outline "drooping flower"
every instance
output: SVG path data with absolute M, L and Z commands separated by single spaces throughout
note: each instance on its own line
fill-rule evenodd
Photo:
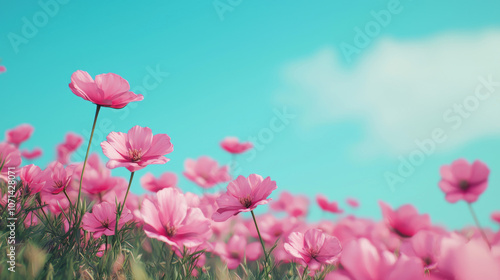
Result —
M 153 201 L 149 199 L 145 199 L 142 204 L 141 210 L 141 214 L 144 225 L 144 231 L 148 237 L 157 239 L 181 250 L 185 247 L 189 248 L 198 246 L 205 242 L 212 235 L 210 227 L 210 222 L 203 214 L 199 208 L 189 207 L 183 194 L 176 189 L 172 188 L 167 188 L 156 193 L 157 199 Z
M 240 176 L 229 183 L 227 188 L 227 192 L 221 195 L 217 200 L 218 208 L 212 216 L 212 219 L 217 222 L 222 222 L 241 212 L 249 212 L 255 209 L 259 205 L 267 204 L 271 199 L 267 198 L 277 187 L 276 182 L 271 180 L 269 176 L 264 180 L 260 175 L 252 174 L 247 178 Z
M 171 172 L 165 172 L 157 179 L 155 178 L 153 174 L 149 173 L 145 174 L 141 179 L 141 184 L 145 189 L 150 191 L 153 192 L 157 192 L 165 188 L 175 188 L 177 184 L 177 176 L 175 173 Z
M 290 216 L 295 217 L 300 217 L 307 216 L 309 208 L 309 200 L 307 196 L 303 195 L 293 195 L 286 191 L 280 193 L 279 199 L 272 202 L 270 206 L 272 210 L 278 211 L 282 211 L 287 212 Z
M 98 238 L 103 235 L 110 236 L 115 234 L 116 218 L 116 205 L 113 203 L 106 202 L 102 202 L 97 204 L 92 207 L 92 213 L 85 213 L 82 219 L 82 226 L 84 230 L 88 231 L 93 233 L 94 238 Z M 133 218 L 131 211 L 124 207 L 122 214 L 118 223 L 118 229 L 122 228 L 124 224 L 125 224 Z
M 47 179 L 46 183 L 42 190 L 47 193 L 58 194 L 64 191 L 69 185 L 71 181 L 75 166 L 69 166 L 65 168 L 60 162 L 51 162 L 45 171 L 48 172 Z
M 79 135 L 71 132 L 66 134 L 64 142 L 57 145 L 56 150 L 57 148 L 57 157 L 58 161 L 64 165 L 69 163 L 71 154 L 77 150 L 83 142 L 83 138 Z
M 143 100 L 143 95 L 134 93 L 130 91 L 130 87 L 128 82 L 117 74 L 111 73 L 96 75 L 95 82 L 88 73 L 84 71 L 78 70 L 72 74 L 69 86 L 74 94 L 99 106 L 108 107 L 119 109 L 125 107 L 128 103 Z
M 202 156 L 196 160 L 190 159 L 186 159 L 185 164 L 185 170 L 183 173 L 185 177 L 194 182 L 198 185 L 203 188 L 210 188 L 220 183 L 226 182 L 232 179 L 231 178 L 228 172 L 228 167 L 226 166 L 219 167 L 218 163 L 214 160 L 206 156 Z
M 415 207 L 409 204 L 406 204 L 394 211 L 389 205 L 381 201 L 380 200 L 379 204 L 381 208 L 385 223 L 397 234 L 402 237 L 410 237 L 414 235 L 419 231 L 425 229 L 429 229 L 431 224 L 429 215 L 427 214 L 420 215 Z
M 0 180 L 4 180 L 7 181 L 8 177 L 8 172 L 16 169 L 20 165 L 22 161 L 21 156 L 19 150 L 15 146 L 8 143 L 3 143 L 3 141 L 0 145 Z
M 260 246 L 259 242 L 247 243 L 246 237 L 236 234 L 231 237 L 227 243 L 223 242 L 217 242 L 215 246 L 214 251 L 227 265 L 227 269 L 236 269 L 242 262 L 246 258 L 247 261 L 254 261 L 258 259 L 262 254 L 262 250 Z
M 337 261 L 342 251 L 342 246 L 337 238 L 324 233 L 318 229 L 308 229 L 305 233 L 299 232 L 293 232 L 288 236 L 288 240 L 284 243 L 284 250 L 292 256 L 303 265 L 308 267 L 312 270 L 316 270 L 325 264 L 332 264 Z
M 253 144 L 250 142 L 240 142 L 238 138 L 234 137 L 226 137 L 220 144 L 223 149 L 232 154 L 239 154 L 243 153 L 247 151 L 253 147 Z
M 23 142 L 24 142 L 30 138 L 34 130 L 33 126 L 29 124 L 22 124 L 10 130 L 7 130 L 6 135 L 6 141 L 16 146 L 18 146 Z
M 28 189 L 30 194 L 34 194 L 40 192 L 43 188 L 45 186 L 46 182 L 49 178 L 48 173 L 43 171 L 37 166 L 33 164 L 28 165 L 20 169 L 19 176 L 24 187 Z
M 360 204 L 358 200 L 354 198 L 347 198 L 346 200 L 347 204 L 353 208 L 355 208 L 359 207 Z
M 26 159 L 28 160 L 32 160 L 37 158 L 41 156 L 42 154 L 42 150 L 39 148 L 35 148 L 31 151 L 25 150 L 21 151 L 21 156 Z
M 469 203 L 475 202 L 479 197 L 487 188 L 489 172 L 490 172 L 488 166 L 481 161 L 477 160 L 470 164 L 464 159 L 458 159 L 450 165 L 443 165 L 440 170 L 442 178 L 438 185 L 446 195 L 445 197 L 448 202 L 454 203 L 462 199 Z
M 103 152 L 109 159 L 106 166 L 111 169 L 119 167 L 124 167 L 133 172 L 142 169 L 148 165 L 153 164 L 164 164 L 170 160 L 164 156 L 173 151 L 173 146 L 170 141 L 170 137 L 166 134 L 158 134 L 153 136 L 151 129 L 147 127 L 134 126 L 129 130 L 127 134 L 119 132 L 111 132 L 107 137 L 107 141 L 102 142 L 101 145 Z
M 325 196 L 321 195 L 317 195 L 316 198 L 316 200 L 321 209 L 327 212 L 335 213 L 336 214 L 340 214 L 344 212 L 343 210 L 339 208 L 338 203 L 334 201 L 330 202 L 328 202 L 328 200 Z

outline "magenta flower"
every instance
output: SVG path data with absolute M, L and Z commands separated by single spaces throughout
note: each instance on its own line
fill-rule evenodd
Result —
M 45 172 L 48 172 L 48 176 L 47 181 L 42 191 L 53 194 L 53 195 L 58 194 L 62 192 L 67 188 L 71 181 L 74 169 L 74 166 L 70 166 L 66 168 L 59 162 L 52 162 L 47 168 Z
M 6 72 L 7 70 L 5 66 L 1 65 L 0 66 L 0 74 Z
M 149 173 L 145 174 L 141 179 L 141 184 L 145 189 L 150 191 L 153 192 L 157 192 L 163 189 L 168 188 L 175 188 L 177 184 L 177 176 L 175 173 L 169 172 L 165 172 L 159 177 L 161 178 L 156 179 L 153 174 Z
M 141 214 L 144 225 L 144 231 L 148 237 L 157 239 L 181 250 L 185 247 L 190 248 L 198 246 L 207 241 L 211 237 L 210 221 L 203 214 L 199 208 L 189 207 L 183 194 L 173 188 L 168 188 L 157 192 L 157 197 L 156 202 L 146 198 L 142 203 Z
M 491 213 L 491 219 L 496 222 L 500 224 L 500 211 L 496 211 L 496 212 Z
M 21 156 L 26 159 L 28 160 L 32 160 L 37 158 L 41 156 L 42 154 L 42 150 L 39 148 L 35 148 L 31 151 L 25 150 L 21 151 Z
M 115 234 L 116 220 L 116 205 L 112 203 L 106 202 L 101 203 L 97 204 L 92 207 L 92 213 L 85 213 L 82 219 L 82 225 L 83 229 L 89 232 L 93 233 L 94 238 L 98 238 L 103 235 L 110 236 Z M 131 211 L 124 207 L 122 214 L 118 223 L 118 229 L 122 228 L 124 224 L 125 224 L 133 218 Z
M 342 247 L 339 240 L 335 237 L 328 235 L 317 229 L 308 229 L 305 233 L 297 232 L 293 232 L 288 236 L 288 240 L 285 242 L 284 247 L 285 251 L 295 258 L 303 265 L 308 267 L 312 270 L 316 270 L 325 264 L 332 264 L 337 261 L 342 251 Z
M 317 195 L 316 200 L 321 209 L 327 212 L 335 213 L 336 214 L 340 214 L 344 212 L 342 209 L 340 209 L 337 202 L 333 201 L 330 203 L 326 197 L 322 195 Z
M 15 146 L 19 146 L 22 142 L 24 142 L 30 138 L 34 130 L 33 126 L 29 124 L 22 124 L 10 130 L 7 130 L 6 135 L 6 140 L 7 142 L 15 145 Z
M 8 170 L 12 171 L 16 169 L 20 165 L 22 161 L 21 156 L 19 150 L 15 146 L 8 143 L 0 143 L 0 180 L 4 180 L 7 181 L 8 177 Z M 13 168 L 15 169 L 8 169 Z
M 103 152 L 109 159 L 107 167 L 111 169 L 119 167 L 124 167 L 133 172 L 142 169 L 148 165 L 153 164 L 164 164 L 170 160 L 163 155 L 173 152 L 173 146 L 170 141 L 170 137 L 166 134 L 158 134 L 153 136 L 151 129 L 147 127 L 135 126 L 129 130 L 127 134 L 119 132 L 111 132 L 107 137 L 107 141 L 102 142 L 101 145 Z
M 117 74 L 111 73 L 97 75 L 95 81 L 92 78 L 87 72 L 79 70 L 72 74 L 69 86 L 74 94 L 99 106 L 108 107 L 119 109 L 125 107 L 128 103 L 143 100 L 143 95 L 134 93 L 130 91 L 130 87 L 128 82 Z
M 347 204 L 353 208 L 358 208 L 360 205 L 359 201 L 357 199 L 353 198 L 347 198 L 346 200 Z
M 384 219 L 388 227 L 401 237 L 411 237 L 416 234 L 419 230 L 429 229 L 431 225 L 430 218 L 428 214 L 419 215 L 416 208 L 410 204 L 406 204 L 394 211 L 389 205 L 381 201 L 380 200 L 379 204 L 381 208 Z
M 27 165 L 20 169 L 19 176 L 24 187 L 28 189 L 30 194 L 34 194 L 40 192 L 43 188 L 45 186 L 46 182 L 50 177 L 48 172 L 44 172 L 37 166 L 33 164 Z
M 277 187 L 276 182 L 271 180 L 269 176 L 264 180 L 260 175 L 252 174 L 247 178 L 239 176 L 228 184 L 226 193 L 222 194 L 217 200 L 218 208 L 212 216 L 212 219 L 217 222 L 222 222 L 241 212 L 249 212 L 255 209 L 259 205 L 267 204 L 272 199 L 268 199 L 268 197 Z
M 446 200 L 451 203 L 454 203 L 462 199 L 470 203 L 475 202 L 486 189 L 488 183 L 489 169 L 486 164 L 478 160 L 477 160 L 470 164 L 464 159 L 458 159 L 450 165 L 443 165 L 440 170 L 442 178 L 438 185 L 446 195 Z
M 226 166 L 219 167 L 218 163 L 214 160 L 209 157 L 205 156 L 201 156 L 198 160 L 187 159 L 185 162 L 185 170 L 183 173 L 185 177 L 194 182 L 203 188 L 211 188 L 217 184 L 229 181 L 231 178 L 228 172 L 228 167 Z
M 238 154 L 243 153 L 247 151 L 253 147 L 253 144 L 250 142 L 239 142 L 239 139 L 235 137 L 226 137 L 220 144 L 223 149 L 232 154 Z

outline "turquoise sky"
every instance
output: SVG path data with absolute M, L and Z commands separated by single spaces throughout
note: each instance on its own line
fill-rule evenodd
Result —
M 149 171 L 158 175 L 167 170 L 181 174 L 185 158 L 208 155 L 226 164 L 231 158 L 219 148 L 218 142 L 226 136 L 237 136 L 243 139 L 256 138 L 261 147 L 253 157 L 244 154 L 238 158 L 244 175 L 255 173 L 277 180 L 279 189 L 309 195 L 313 200 L 315 193 L 322 193 L 345 206 L 344 199 L 350 196 L 358 198 L 363 206 L 355 214 L 377 218 L 381 216 L 377 201 L 383 199 L 395 207 L 405 203 L 413 203 L 419 210 L 430 214 L 434 222 L 454 228 L 472 224 L 465 203 L 448 204 L 437 186 L 440 166 L 460 157 L 484 160 L 491 168 L 490 186 L 475 206 L 483 224 L 494 226 L 488 218 L 492 210 L 499 210 L 500 184 L 500 158 L 497 152 L 500 146 L 500 133 L 474 137 L 466 142 L 432 154 L 404 182 L 391 189 L 384 178 L 386 171 L 396 171 L 399 162 L 397 153 L 356 153 L 351 151 L 361 142 L 371 142 L 370 125 L 359 116 L 308 126 L 306 112 L 283 99 L 291 85 L 284 75 L 287 66 L 310 57 L 323 49 L 331 49 L 342 59 L 341 42 L 353 44 L 356 27 L 363 27 L 373 19 L 372 11 L 379 11 L 395 4 L 390 1 L 296 1 L 279 2 L 234 0 L 208 1 L 70 1 L 45 1 L 17 4 L 11 1 L 0 0 L 0 58 L 9 71 L 0 75 L 0 89 L 3 115 L 0 130 L 4 131 L 21 123 L 31 123 L 35 128 L 34 136 L 22 146 L 29 149 L 39 145 L 44 151 L 44 156 L 35 162 L 43 166 L 55 158 L 55 145 L 62 141 L 66 132 L 89 133 L 95 106 L 74 95 L 68 88 L 71 74 L 77 70 L 86 70 L 92 75 L 111 72 L 116 73 L 128 80 L 132 88 L 143 87 L 145 78 L 154 83 L 147 89 L 137 91 L 145 95 L 145 100 L 123 110 L 102 109 L 100 117 L 102 128 L 93 140 L 100 143 L 110 131 L 126 131 L 134 125 L 148 126 L 156 133 L 166 133 L 171 136 L 174 147 L 170 162 L 161 166 L 150 166 L 137 173 L 142 175 Z M 346 71 L 351 71 L 385 38 L 406 41 L 438 37 L 449 32 L 470 34 L 500 28 L 500 1 L 421 1 L 401 1 L 398 5 L 400 12 L 392 15 L 390 23 L 379 30 L 367 47 L 362 48 L 351 60 L 341 59 L 338 64 Z M 295 116 L 278 131 L 271 125 L 279 110 Z M 180 186 L 187 191 L 201 192 L 181 175 Z M 311 218 L 316 219 L 321 215 L 314 202 Z M 131 189 L 136 193 L 143 192 L 137 179 Z M 113 170 L 116 175 L 127 176 L 127 170 Z M 350 93 L 338 91 L 338 99 Z M 92 151 L 102 152 L 96 144 Z M 272 137 L 263 136 L 271 130 Z

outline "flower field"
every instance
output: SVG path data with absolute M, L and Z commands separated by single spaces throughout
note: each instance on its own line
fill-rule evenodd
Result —
M 338 215 L 345 212 L 334 198 L 316 194 L 315 206 L 304 196 L 290 194 L 267 174 L 233 175 L 232 166 L 222 165 L 209 156 L 186 160 L 183 174 L 171 173 L 168 168 L 169 154 L 175 153 L 174 144 L 167 131 L 156 131 L 131 123 L 128 131 L 109 131 L 100 151 L 92 151 L 91 144 L 96 123 L 102 110 L 122 109 L 132 102 L 140 102 L 145 97 L 130 91 L 129 83 L 117 74 L 101 74 L 94 78 L 84 71 L 72 73 L 68 94 L 75 94 L 74 103 L 89 102 L 95 104 L 95 115 L 87 117 L 92 130 L 87 144 L 80 135 L 68 133 L 64 142 L 54 147 L 58 158 L 46 166 L 29 164 L 43 153 L 41 149 L 25 150 L 22 143 L 29 141 L 34 129 L 30 124 L 22 124 L 6 131 L 4 140 L 0 144 L 0 252 L 0 279 L 318 279 L 337 280 L 400 280 L 404 279 L 500 280 L 500 231 L 496 228 L 481 228 L 473 206 L 488 187 L 489 174 L 500 169 L 477 160 L 472 163 L 460 158 L 436 170 L 442 177 L 436 185 L 443 193 L 443 203 L 466 202 L 471 215 L 463 218 L 474 221 L 477 226 L 454 231 L 434 224 L 428 214 L 420 213 L 411 203 L 395 208 L 379 200 L 383 220 L 374 220 L 353 215 Z M 239 155 L 252 149 L 253 145 L 228 136 L 219 145 L 237 161 Z M 203 196 L 183 191 L 176 176 L 183 176 L 203 190 Z M 328 216 L 319 222 L 311 222 L 306 217 L 312 206 L 320 207 Z M 165 172 L 157 178 L 149 172 L 136 176 L 137 170 L 148 169 L 148 165 L 164 165 Z M 71 155 L 82 145 L 87 151 L 84 162 L 71 162 Z M 131 183 L 139 181 L 146 193 L 141 196 L 130 192 Z M 128 169 L 129 178 L 111 176 L 111 169 Z M 364 207 L 354 197 L 345 202 L 353 209 Z M 500 226 L 500 212 L 487 214 Z M 267 203 L 269 211 L 254 213 L 256 209 L 264 208 Z M 221 192 L 213 191 L 223 185 Z M 101 150 L 105 158 L 98 156 Z

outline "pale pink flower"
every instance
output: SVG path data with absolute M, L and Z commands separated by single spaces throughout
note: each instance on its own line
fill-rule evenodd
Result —
M 258 259 L 262 255 L 262 251 L 260 243 L 258 242 L 247 243 L 246 237 L 236 234 L 231 237 L 227 243 L 223 242 L 217 242 L 215 246 L 214 251 L 226 264 L 228 269 L 236 269 L 243 261 L 246 258 L 247 261 L 253 261 Z
M 29 124 L 22 124 L 10 130 L 7 130 L 6 135 L 6 141 L 16 146 L 18 146 L 23 142 L 24 142 L 30 138 L 34 130 L 33 126 Z
M 189 248 L 198 246 L 207 241 L 211 235 L 210 222 L 203 214 L 199 208 L 195 208 L 189 207 L 183 194 L 176 189 L 172 188 L 167 188 L 156 193 L 157 199 L 153 201 L 146 199 L 142 202 L 141 213 L 142 219 L 144 223 L 144 231 L 148 237 L 157 239 L 181 250 L 185 247 Z
M 247 151 L 253 147 L 253 144 L 250 142 L 240 142 L 238 138 L 234 137 L 226 137 L 220 144 L 223 149 L 232 154 L 238 154 L 243 153 Z
M 56 149 L 57 151 L 57 155 L 58 161 L 64 165 L 68 164 L 69 163 L 71 154 L 77 150 L 83 142 L 83 138 L 79 135 L 71 132 L 66 134 L 64 142 L 57 145 Z
M 335 213 L 336 214 L 340 214 L 344 212 L 344 210 L 340 209 L 337 202 L 333 201 L 332 202 L 328 202 L 328 200 L 325 196 L 321 195 L 317 195 L 316 198 L 316 200 L 321 209 L 327 212 Z
M 491 213 L 491 219 L 496 222 L 500 224 L 500 211 L 496 211 L 496 212 Z
M 431 225 L 430 218 L 428 214 L 419 215 L 417 209 L 413 206 L 409 204 L 406 204 L 394 211 L 389 205 L 381 201 L 380 200 L 379 204 L 382 210 L 384 220 L 389 228 L 390 228 L 401 237 L 410 237 L 416 234 L 419 230 L 429 229 Z
M 185 177 L 194 182 L 198 185 L 203 188 L 209 188 L 213 187 L 217 184 L 229 181 L 231 178 L 228 172 L 228 167 L 226 166 L 219 167 L 218 163 L 214 160 L 206 156 L 202 156 L 196 160 L 190 159 L 186 159 L 184 166 L 186 170 L 182 173 L 186 176 Z
M 173 152 L 173 146 L 170 141 L 170 137 L 166 134 L 158 134 L 153 136 L 151 129 L 147 127 L 134 126 L 129 130 L 127 134 L 119 132 L 111 132 L 107 137 L 107 141 L 102 142 L 101 145 L 103 152 L 109 159 L 107 167 L 111 169 L 119 167 L 124 167 L 133 172 L 142 169 L 148 165 L 153 164 L 164 164 L 170 160 L 163 155 Z
M 218 208 L 212 216 L 212 219 L 217 222 L 222 222 L 241 212 L 249 212 L 255 209 L 259 205 L 267 204 L 271 199 L 267 198 L 277 187 L 276 182 L 271 180 L 269 176 L 264 180 L 260 175 L 252 174 L 247 178 L 238 175 L 238 178 L 230 182 L 227 187 L 227 192 L 221 195 L 217 200 Z
M 272 246 L 276 241 L 279 238 L 286 236 L 290 233 L 295 229 L 303 225 L 301 221 L 294 217 L 286 217 L 281 219 L 277 219 L 274 215 L 269 214 L 265 214 L 257 217 L 259 229 L 263 241 Z M 249 220 L 246 224 L 249 234 L 256 239 L 259 238 L 258 234 L 253 221 Z
M 134 93 L 130 91 L 130 87 L 128 82 L 117 74 L 111 73 L 97 75 L 95 81 L 92 78 L 87 72 L 79 70 L 72 74 L 69 86 L 74 94 L 99 106 L 108 107 L 119 109 L 125 107 L 128 103 L 143 100 L 143 95 Z
M 354 198 L 347 198 L 346 201 L 348 205 L 354 208 L 358 208 L 360 204 L 358 200 Z
M 37 165 L 31 164 L 21 168 L 19 175 L 20 178 L 24 187 L 28 189 L 30 194 L 34 194 L 40 192 L 46 184 L 46 181 L 50 179 L 49 172 L 43 172 Z
M 309 208 L 309 200 L 306 196 L 302 195 L 293 195 L 286 191 L 280 193 L 279 199 L 270 204 L 271 209 L 278 211 L 282 211 L 287 212 L 290 216 L 295 217 L 300 217 L 307 216 Z
M 20 165 L 22 161 L 21 156 L 19 150 L 15 146 L 8 143 L 1 142 L 0 145 L 0 180 L 4 180 L 7 181 L 9 176 L 8 171 L 15 171 Z
M 152 173 L 148 173 L 143 176 L 140 181 L 143 188 L 152 192 L 157 192 L 165 188 L 175 188 L 177 184 L 177 176 L 175 173 L 171 172 L 164 172 L 157 180 Z
M 488 184 L 489 169 L 487 165 L 482 162 L 477 160 L 470 164 L 464 159 L 458 159 L 450 165 L 443 165 L 440 170 L 442 178 L 438 185 L 446 195 L 445 197 L 448 202 L 454 203 L 462 199 L 469 203 L 475 202 L 486 189 Z
M 45 172 L 48 172 L 48 177 L 45 185 L 42 190 L 47 193 L 58 194 L 64 191 L 69 185 L 71 181 L 74 170 L 74 166 L 70 166 L 65 168 L 59 161 L 50 163 Z
M 21 156 L 26 159 L 28 160 L 32 160 L 37 158 L 41 156 L 42 154 L 42 150 L 39 148 L 35 148 L 31 151 L 25 150 L 21 151 Z
M 110 236 L 115 234 L 116 220 L 116 205 L 112 203 L 106 202 L 101 203 L 97 204 L 92 207 L 92 213 L 85 213 L 82 219 L 82 225 L 83 229 L 89 232 L 93 233 L 94 238 L 98 238 L 103 235 Z M 120 219 L 118 223 L 118 229 L 122 228 L 125 224 L 133 218 L 131 211 L 124 207 Z
M 337 261 L 342 251 L 342 246 L 337 238 L 324 233 L 318 229 L 308 229 L 305 233 L 299 232 L 293 232 L 288 236 L 288 240 L 284 243 L 284 248 L 287 252 L 304 266 L 308 266 L 312 270 L 316 270 L 325 264 L 332 264 Z

